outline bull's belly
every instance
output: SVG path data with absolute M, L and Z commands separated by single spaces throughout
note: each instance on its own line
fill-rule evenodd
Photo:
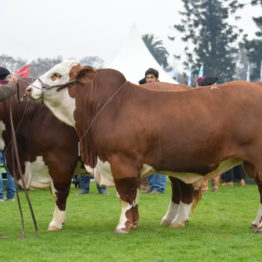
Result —
M 217 168 L 205 174 L 201 174 L 189 172 L 161 171 L 157 170 L 153 167 L 144 163 L 141 170 L 141 177 L 145 177 L 155 173 L 161 174 L 178 178 L 187 184 L 193 184 L 199 186 L 204 180 L 212 178 L 217 176 L 221 174 L 235 166 L 243 162 L 240 158 L 230 158 L 223 161 L 219 164 Z M 97 183 L 101 185 L 110 186 L 114 186 L 114 182 L 112 174 L 110 165 L 108 161 L 103 162 L 99 158 L 97 165 L 95 169 L 90 169 L 90 167 L 86 166 L 87 171 L 93 175 Z
M 189 172 L 184 172 L 164 171 L 160 171 L 155 169 L 151 166 L 144 164 L 141 171 L 141 177 L 143 177 L 156 173 L 171 176 L 179 179 L 185 183 L 188 184 L 200 185 L 203 181 L 217 176 L 222 174 L 228 170 L 239 164 L 243 162 L 241 159 L 237 158 L 230 158 L 223 161 L 219 164 L 217 168 L 205 174 L 201 174 Z

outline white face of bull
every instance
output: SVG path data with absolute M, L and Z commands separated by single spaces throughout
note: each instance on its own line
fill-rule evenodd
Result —
M 51 87 L 65 84 L 70 81 L 70 72 L 73 67 L 80 64 L 78 61 L 67 61 L 56 65 L 51 69 L 43 75 L 39 77 L 40 79 L 35 80 L 27 89 L 30 93 L 30 97 L 34 100 L 39 102 L 43 101 L 44 104 L 53 112 L 55 116 L 63 122 L 75 128 L 75 121 L 73 115 L 75 108 L 75 99 L 69 95 L 68 88 L 64 88 L 58 92 L 56 87 L 46 90 L 43 85 Z

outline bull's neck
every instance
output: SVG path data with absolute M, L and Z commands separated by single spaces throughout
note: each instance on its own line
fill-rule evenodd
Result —
M 119 98 L 119 94 L 124 88 L 125 83 L 127 83 L 125 79 L 119 78 L 112 79 L 112 76 L 109 80 L 103 77 L 99 78 L 96 78 L 91 82 L 87 85 L 81 85 L 81 91 L 77 95 L 77 109 L 82 111 L 84 109 L 89 118 L 90 122 L 101 110 L 105 110 L 111 103 L 115 103 Z

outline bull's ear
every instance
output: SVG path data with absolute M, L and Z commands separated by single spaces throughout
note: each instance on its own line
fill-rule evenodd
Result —
M 83 83 L 85 84 L 90 82 L 96 75 L 96 71 L 91 67 L 87 66 L 82 67 L 80 70 L 79 70 L 77 74 L 76 79 L 78 82 Z
M 76 64 L 78 65 L 73 66 L 71 70 L 70 71 L 69 75 L 71 80 L 76 80 L 76 78 L 78 73 L 81 69 L 82 68 L 80 64 Z

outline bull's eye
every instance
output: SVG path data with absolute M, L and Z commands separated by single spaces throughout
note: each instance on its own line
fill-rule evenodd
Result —
M 63 78 L 61 77 L 63 76 L 58 73 L 53 73 L 53 75 L 51 77 L 52 80 L 54 81 L 58 79 Z

